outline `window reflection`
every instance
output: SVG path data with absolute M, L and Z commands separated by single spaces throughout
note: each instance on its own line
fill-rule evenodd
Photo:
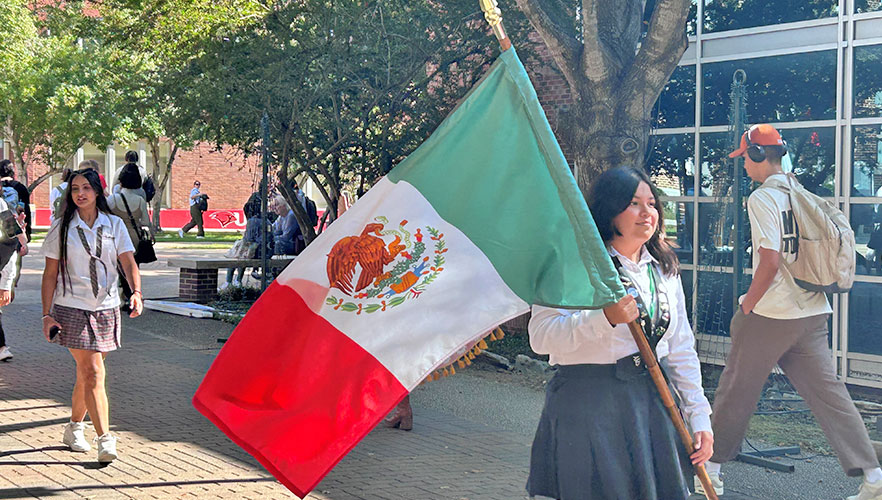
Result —
M 882 3 L 878 0 L 855 0 L 855 13 L 860 13 L 876 11 L 882 10 Z
M 855 47 L 854 52 L 854 117 L 861 117 L 882 116 L 882 44 L 877 46 Z
M 858 353 L 882 355 L 882 345 L 879 341 L 879 324 L 878 311 L 882 310 L 882 284 L 876 283 L 856 283 L 849 294 L 848 307 L 848 351 Z
M 692 195 L 694 190 L 694 134 L 672 134 L 670 135 L 655 135 L 651 137 L 651 146 L 650 155 L 647 161 L 648 172 L 655 183 L 669 196 L 685 196 Z
M 695 121 L 695 65 L 677 67 L 659 97 L 653 110 L 653 124 L 659 128 L 693 126 Z
M 747 105 L 749 122 L 753 123 L 835 119 L 836 91 L 836 51 L 822 51 L 806 53 L 703 64 L 703 78 L 702 125 L 727 125 L 730 101 L 729 94 L 734 71 L 741 68 L 747 72 Z
M 694 209 L 692 203 L 675 202 L 667 201 L 662 204 L 664 212 L 664 228 L 667 241 L 671 243 L 674 247 L 675 252 L 681 263 L 693 263 L 692 250 Z
M 728 158 L 728 154 L 738 147 L 734 143 L 734 139 L 726 132 L 701 134 L 700 140 L 701 156 L 700 196 L 706 196 L 721 197 L 729 195 L 732 182 L 733 170 L 733 162 Z
M 856 203 L 851 205 L 849 217 L 850 224 L 855 233 L 856 246 L 857 274 L 882 275 L 882 204 L 872 204 Z
M 704 30 L 708 32 L 730 30 L 831 17 L 838 14 L 838 0 L 801 0 L 786 2 L 770 2 L 766 0 L 705 0 L 704 9 L 705 24 Z M 874 0 L 861 0 L 864 2 L 879 3 Z
M 853 126 L 852 175 L 852 197 L 882 196 L 882 125 Z
M 835 133 L 834 128 L 812 128 L 810 129 L 790 129 L 781 131 L 782 137 L 787 141 L 789 156 L 784 161 L 785 171 L 790 170 L 796 175 L 802 185 L 808 190 L 820 196 L 834 196 L 835 186 Z

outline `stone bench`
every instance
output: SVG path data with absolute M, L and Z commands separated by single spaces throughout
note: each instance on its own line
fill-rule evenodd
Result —
M 262 267 L 264 262 L 260 259 L 235 259 L 222 257 L 220 258 L 173 258 L 168 260 L 168 267 L 180 268 L 179 279 L 179 295 L 181 299 L 198 303 L 206 303 L 217 297 L 218 271 L 222 269 L 242 267 Z M 268 268 L 284 268 L 293 260 L 295 256 L 275 256 L 268 260 Z

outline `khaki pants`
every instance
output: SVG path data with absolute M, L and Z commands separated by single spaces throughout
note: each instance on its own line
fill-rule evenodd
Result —
M 755 410 L 765 382 L 776 363 L 781 367 L 798 392 L 803 397 L 820 425 L 847 475 L 857 476 L 862 474 L 862 469 L 879 467 L 879 463 L 862 420 L 849 395 L 843 382 L 836 377 L 827 335 L 827 314 L 788 320 L 771 319 L 755 314 L 744 315 L 739 306 L 730 326 L 732 346 L 716 392 L 713 408 L 712 423 L 715 436 L 713 462 L 722 463 L 733 459 L 740 451 L 750 418 Z

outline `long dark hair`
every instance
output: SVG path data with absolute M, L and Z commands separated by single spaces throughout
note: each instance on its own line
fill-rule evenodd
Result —
M 620 166 L 604 172 L 590 184 L 587 201 L 603 242 L 609 246 L 615 236 L 620 234 L 613 223 L 613 219 L 628 208 L 640 183 L 644 182 L 650 187 L 658 212 L 658 223 L 654 232 L 645 245 L 650 254 L 658 261 L 664 274 L 669 276 L 679 274 L 679 262 L 673 250 L 663 236 L 664 214 L 658 189 L 643 170 L 628 166 Z
M 99 175 L 97 171 L 90 169 L 85 169 L 72 172 L 69 179 L 69 185 L 65 192 L 65 202 L 63 205 L 65 209 L 62 215 L 58 230 L 60 231 L 60 270 L 62 277 L 62 287 L 63 295 L 66 295 L 67 288 L 70 284 L 69 272 L 67 268 L 67 247 L 68 231 L 70 223 L 77 208 L 72 198 L 72 186 L 74 179 L 78 176 L 83 176 L 89 183 L 96 195 L 96 204 L 98 211 L 110 214 L 111 211 L 104 194 Z

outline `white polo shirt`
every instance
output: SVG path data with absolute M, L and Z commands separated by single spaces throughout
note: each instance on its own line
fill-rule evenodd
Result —
M 62 273 L 59 271 L 53 304 L 86 310 L 95 311 L 118 307 L 120 303 L 117 282 L 118 278 L 117 263 L 120 255 L 127 252 L 134 252 L 134 247 L 123 222 L 119 217 L 99 211 L 98 217 L 91 229 L 75 212 L 68 228 L 67 243 L 67 262 L 68 284 L 67 289 L 63 291 Z M 84 248 L 76 227 L 82 228 L 92 253 L 97 257 L 97 229 L 102 226 L 102 252 L 97 267 L 98 294 L 96 298 L 93 293 L 90 276 L 90 256 Z M 53 222 L 42 246 L 42 252 L 45 257 L 60 260 L 60 219 Z

